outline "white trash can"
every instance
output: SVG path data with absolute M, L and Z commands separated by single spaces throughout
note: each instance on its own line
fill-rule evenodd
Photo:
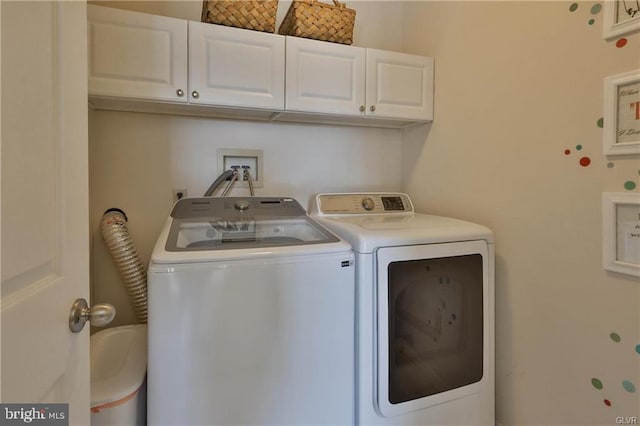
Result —
M 91 385 L 91 426 L 146 426 L 146 387 L 147 351 L 147 325 L 129 325 L 102 330 L 92 335 L 90 339 Z

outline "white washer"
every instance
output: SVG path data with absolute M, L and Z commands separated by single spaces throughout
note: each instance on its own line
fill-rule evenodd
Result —
M 401 193 L 361 193 L 357 194 L 321 194 L 316 197 L 317 218 L 323 224 L 351 244 L 356 256 L 356 377 L 356 425 L 494 425 L 494 253 L 492 232 L 486 227 L 454 219 L 415 213 L 409 196 Z
M 355 318 L 354 257 L 349 245 L 332 234 L 306 215 L 304 209 L 292 198 L 207 198 L 181 199 L 175 206 L 155 246 L 149 271 L 149 302 L 148 425 L 352 425 L 354 417 L 354 325 Z

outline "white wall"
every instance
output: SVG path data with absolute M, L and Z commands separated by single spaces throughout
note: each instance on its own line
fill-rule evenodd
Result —
M 601 195 L 603 191 L 625 192 L 624 181 L 633 181 L 639 186 L 640 157 L 607 158 L 602 155 L 602 129 L 595 124 L 603 114 L 603 77 L 640 67 L 640 35 L 629 36 L 627 46 L 619 48 L 601 38 L 603 13 L 591 13 L 593 2 L 580 2 L 576 12 L 569 12 L 570 2 L 407 2 L 404 7 L 404 51 L 435 56 L 435 119 L 432 126 L 406 130 L 403 145 L 403 187 L 412 197 L 420 210 L 474 221 L 491 227 L 495 231 L 497 259 L 496 282 L 496 320 L 497 422 L 506 425 L 568 425 L 615 424 L 617 416 L 640 416 L 639 394 L 625 391 L 621 383 L 624 379 L 640 386 L 640 358 L 635 348 L 640 342 L 639 317 L 640 280 L 602 270 L 602 236 Z M 600 391 L 590 384 L 592 378 L 599 378 L 605 386 Z M 581 167 L 578 160 L 585 155 L 591 159 L 589 167 Z M 612 331 L 623 337 L 618 344 L 609 337 Z

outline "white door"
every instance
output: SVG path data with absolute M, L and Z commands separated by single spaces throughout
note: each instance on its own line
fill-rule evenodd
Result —
M 68 325 L 69 308 L 77 297 L 89 298 L 88 193 L 86 6 L 83 2 L 1 2 L 0 6 L 1 24 L 1 140 L 1 331 L 2 356 L 0 397 L 3 403 L 69 403 L 70 425 L 89 425 L 89 327 L 76 334 L 70 332 Z
M 433 119 L 433 85 L 434 71 L 433 58 L 372 49 L 367 49 L 366 56 L 366 71 L 367 77 L 366 92 L 367 114 L 376 117 L 409 119 L 429 121 Z
M 189 103 L 283 110 L 284 106 L 285 37 L 261 32 L 191 21 L 189 25 Z
M 140 13 L 92 5 L 88 5 L 88 26 L 89 60 L 88 66 L 90 95 L 112 97 L 135 98 L 187 103 L 187 21 L 174 18 Z
M 286 37 L 286 110 L 293 111 L 314 112 L 330 114 L 364 116 L 365 89 L 365 49 L 363 48 L 294 37 Z

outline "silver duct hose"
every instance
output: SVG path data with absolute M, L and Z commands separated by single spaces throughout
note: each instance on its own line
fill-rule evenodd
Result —
M 101 234 L 129 293 L 129 297 L 134 309 L 137 318 L 140 323 L 147 323 L 147 278 L 145 269 L 141 259 L 137 253 L 136 249 L 130 236 L 126 225 L 127 219 L 126 215 L 121 209 L 108 209 L 103 216 L 101 223 Z

